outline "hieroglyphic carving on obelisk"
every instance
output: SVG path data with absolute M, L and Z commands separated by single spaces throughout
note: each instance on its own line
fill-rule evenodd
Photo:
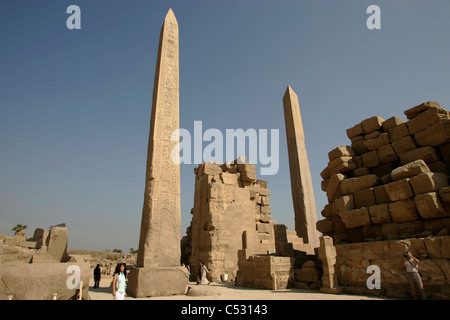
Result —
M 305 145 L 305 138 L 298 97 L 289 85 L 283 99 L 288 152 L 292 195 L 295 215 L 295 229 L 298 236 L 303 238 L 304 242 L 309 244 L 314 248 L 319 247 L 319 233 L 316 228 L 317 219 L 317 213 L 309 163 Z
M 180 166 L 172 161 L 171 152 L 179 141 L 171 141 L 171 134 L 179 128 L 179 62 L 178 23 L 173 13 L 170 9 L 165 19 L 161 32 L 153 95 L 153 101 L 148 149 L 147 167 L 139 249 L 137 267 L 160 266 L 176 266 L 180 264 L 180 234 L 181 224 L 180 201 Z
M 185 268 L 180 267 L 180 243 L 181 223 L 180 200 L 180 170 L 178 158 L 179 154 L 171 153 L 178 144 L 180 139 L 172 140 L 172 133 L 179 128 L 179 38 L 178 23 L 171 8 L 167 14 L 161 31 L 155 77 L 148 149 L 144 201 L 142 216 L 139 247 L 137 262 L 137 269 L 130 271 L 129 287 L 131 294 L 136 297 L 149 296 L 162 296 L 176 294 L 183 294 L 188 280 Z

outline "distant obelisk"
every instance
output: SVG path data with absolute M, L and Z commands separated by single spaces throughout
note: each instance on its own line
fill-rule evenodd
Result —
M 295 229 L 298 236 L 303 238 L 304 242 L 310 244 L 312 248 L 320 247 L 319 239 L 320 235 L 316 228 L 317 219 L 317 213 L 309 163 L 305 145 L 305 138 L 298 97 L 289 85 L 283 99 L 288 152 L 292 195 L 295 215 Z
M 184 294 L 188 280 L 188 274 L 185 268 L 180 266 L 180 257 L 181 253 L 180 244 L 181 222 L 180 199 L 180 177 L 179 154 L 172 155 L 172 150 L 179 144 L 179 139 L 172 141 L 171 136 L 173 132 L 179 128 L 179 35 L 177 19 L 170 8 L 165 18 L 161 31 L 153 92 L 153 98 L 148 149 L 144 201 L 141 225 L 139 248 L 137 259 L 137 268 L 130 271 L 128 285 L 128 293 L 135 297 L 158 296 L 167 296 L 177 294 Z

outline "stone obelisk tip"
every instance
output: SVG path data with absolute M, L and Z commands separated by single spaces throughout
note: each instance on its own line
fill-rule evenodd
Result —
M 170 19 L 175 21 L 176 23 L 176 20 L 177 22 L 176 17 L 172 9 L 170 8 L 167 13 L 165 18 L 165 22 L 166 21 Z
M 295 92 L 290 85 L 288 85 L 285 93 L 284 97 L 287 97 L 291 95 L 295 95 L 296 97 L 296 93 Z

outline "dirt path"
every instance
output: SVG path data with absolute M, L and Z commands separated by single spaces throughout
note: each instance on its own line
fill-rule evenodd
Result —
M 317 291 L 310 290 L 292 289 L 278 290 L 276 291 L 237 287 L 232 283 L 211 283 L 209 287 L 215 288 L 216 295 L 200 296 L 179 295 L 166 297 L 158 297 L 140 298 L 126 297 L 125 300 L 215 300 L 385 300 L 390 298 L 382 297 L 378 297 L 351 295 L 343 294 L 337 295 L 321 293 Z M 112 276 L 103 276 L 100 284 L 100 288 L 93 289 L 93 281 L 91 278 L 89 294 L 91 300 L 112 300 L 112 291 L 109 287 L 112 280 Z M 194 282 L 190 282 L 189 286 L 196 290 L 199 288 Z

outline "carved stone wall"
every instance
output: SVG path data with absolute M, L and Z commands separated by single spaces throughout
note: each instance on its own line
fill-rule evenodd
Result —
M 228 274 L 230 280 L 235 278 L 238 267 L 238 253 L 239 249 L 245 249 L 252 254 L 264 254 L 275 252 L 274 221 L 269 220 L 271 212 L 269 194 L 266 181 L 256 179 L 255 165 L 247 163 L 239 164 L 235 161 L 221 165 L 214 163 L 204 163 L 195 168 L 195 189 L 194 206 L 191 211 L 193 215 L 191 223 L 187 230 L 187 236 L 182 240 L 183 256 L 191 268 L 192 275 L 191 280 L 195 280 L 198 275 L 198 264 L 201 259 L 210 271 L 209 277 L 214 281 L 219 281 L 222 274 Z
M 237 280 L 237 285 L 240 286 L 261 289 L 269 289 L 274 290 L 285 289 L 292 286 L 295 279 L 294 274 L 294 264 L 295 258 L 291 257 L 271 256 L 267 255 L 263 256 L 254 255 L 247 258 L 243 257 L 239 260 L 239 268 Z M 245 250 L 241 250 L 240 254 L 245 256 Z
M 339 285 L 344 292 L 352 294 L 383 295 L 396 298 L 407 298 L 411 297 L 411 291 L 402 257 L 403 252 L 410 251 L 419 261 L 419 270 L 423 275 L 422 280 L 426 294 L 432 299 L 450 299 L 450 236 L 432 237 L 397 240 L 391 240 L 335 245 L 337 251 L 335 270 Z M 366 281 L 370 275 L 366 272 L 369 265 L 377 265 L 380 269 L 380 290 L 367 288 Z

